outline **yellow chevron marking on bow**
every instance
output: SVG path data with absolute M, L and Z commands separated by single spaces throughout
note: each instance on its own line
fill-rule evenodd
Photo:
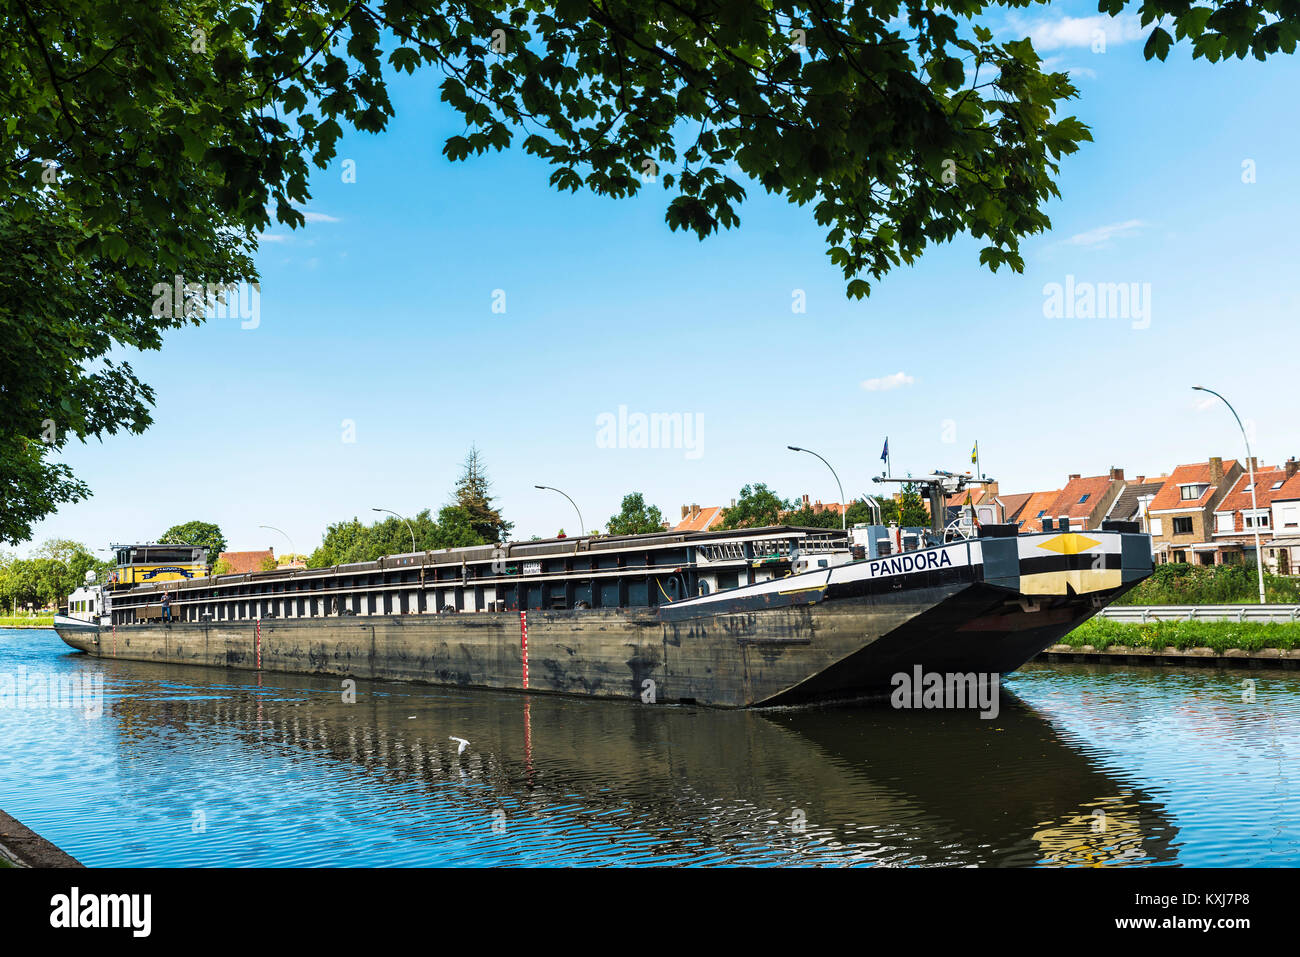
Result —
M 1058 552 L 1062 554 L 1078 554 L 1101 544 L 1101 542 L 1082 535 L 1071 533 L 1065 533 L 1041 543 L 1038 547 Z

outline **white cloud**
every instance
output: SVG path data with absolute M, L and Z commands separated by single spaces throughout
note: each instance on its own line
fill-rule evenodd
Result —
M 862 388 L 868 391 L 884 391 L 893 389 L 903 386 L 913 384 L 914 378 L 901 371 L 894 374 L 878 378 L 867 379 L 862 382 Z
M 1143 228 L 1147 225 L 1144 221 L 1134 219 L 1122 222 L 1109 224 L 1071 236 L 1065 242 L 1072 245 L 1085 246 L 1101 246 L 1107 244 L 1114 238 L 1129 235 Z
M 1106 47 L 1135 41 L 1147 33 L 1136 13 L 1113 17 L 1101 15 L 1077 18 L 1068 16 L 1034 20 L 1015 15 L 1009 16 L 1003 32 L 1029 37 L 1038 52 L 1067 48 L 1081 48 L 1092 49 L 1098 38 L 1104 36 Z
M 277 233 L 265 233 L 258 236 L 259 242 L 284 242 L 289 240 L 290 238 L 289 234 Z
M 309 223 L 314 222 L 321 222 L 336 223 L 340 221 L 339 218 L 320 213 L 307 210 L 302 210 L 305 221 Z

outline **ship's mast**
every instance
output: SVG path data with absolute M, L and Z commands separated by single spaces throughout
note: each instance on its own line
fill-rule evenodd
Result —
M 934 534 L 942 539 L 945 530 L 946 518 L 946 501 L 948 497 L 966 490 L 968 486 L 990 484 L 996 480 L 989 478 L 976 478 L 968 474 L 934 470 L 930 475 L 903 478 L 884 476 L 875 476 L 872 481 L 879 483 L 888 482 L 909 483 L 925 487 L 930 506 L 931 529 Z

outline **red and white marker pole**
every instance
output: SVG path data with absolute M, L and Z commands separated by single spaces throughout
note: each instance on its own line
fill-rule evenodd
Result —
M 256 667 L 259 671 L 261 668 L 261 622 L 259 617 L 256 621 Z
M 527 631 L 526 610 L 520 610 L 521 632 L 522 664 L 522 670 L 523 688 L 526 690 L 529 686 L 529 677 L 528 654 Z

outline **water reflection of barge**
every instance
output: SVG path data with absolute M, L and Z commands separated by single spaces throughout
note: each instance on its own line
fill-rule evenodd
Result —
M 733 706 L 788 704 L 888 693 L 892 676 L 919 666 L 930 672 L 991 674 L 1010 672 L 1151 573 L 1151 539 L 1123 522 L 1097 531 L 1016 535 L 1002 525 L 945 544 L 941 525 L 925 547 L 900 552 L 901 539 L 882 526 L 861 526 L 848 533 L 785 526 L 737 531 L 571 539 L 404 554 L 356 565 L 212 577 L 103 592 L 99 615 L 58 617 L 55 628 L 69 645 L 97 656 L 443 684 Z M 160 621 L 162 591 L 169 590 L 172 623 Z
M 691 708 L 619 708 L 607 703 L 550 697 L 463 693 L 454 689 L 423 698 L 395 687 L 358 686 L 356 703 L 342 702 L 337 683 L 315 678 L 264 675 L 262 687 L 205 688 L 198 669 L 158 666 L 131 672 L 137 690 L 154 683 L 166 690 L 162 701 L 143 696 L 114 704 L 111 714 L 125 725 L 175 730 L 188 740 L 221 740 L 232 735 L 254 752 L 342 763 L 395 790 L 405 811 L 390 824 L 436 860 L 439 846 L 475 838 L 508 849 L 532 844 L 532 834 L 558 842 L 551 848 L 531 848 L 520 860 L 539 862 L 551 853 L 564 862 L 581 851 L 562 842 L 571 825 L 606 837 L 610 853 L 639 854 L 639 860 L 724 860 L 751 863 L 868 863 L 1022 866 L 1035 864 L 1122 864 L 1172 862 L 1177 831 L 1158 802 L 1105 769 L 1029 704 L 1004 691 L 998 717 L 986 722 L 966 712 L 914 712 L 907 715 L 885 707 L 744 712 Z M 182 809 L 202 797 L 177 780 L 174 792 L 154 798 Z M 408 788 L 416 783 L 429 801 L 412 800 Z M 155 778 L 147 789 L 174 787 Z M 195 698 L 176 690 L 194 684 Z

